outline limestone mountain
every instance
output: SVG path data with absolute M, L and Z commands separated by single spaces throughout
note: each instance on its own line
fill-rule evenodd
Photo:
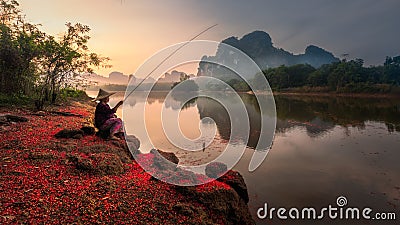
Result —
M 324 64 L 329 64 L 333 62 L 339 61 L 339 59 L 329 52 L 319 47 L 312 45 L 308 46 L 303 54 L 296 55 L 285 50 L 284 49 L 275 47 L 269 34 L 263 31 L 255 31 L 245 35 L 240 39 L 236 37 L 230 37 L 222 41 L 222 43 L 235 47 L 248 55 L 252 59 L 253 59 L 262 70 L 269 68 L 277 67 L 283 65 L 289 66 L 299 64 L 309 64 L 314 67 L 317 68 Z M 203 59 L 205 61 L 212 58 L 215 61 L 227 63 L 232 62 L 232 64 L 240 64 L 236 58 L 237 54 L 233 54 L 231 50 L 227 51 L 221 43 L 215 56 L 204 56 Z M 199 75 L 208 75 L 203 73 L 210 70 L 210 66 L 200 61 Z

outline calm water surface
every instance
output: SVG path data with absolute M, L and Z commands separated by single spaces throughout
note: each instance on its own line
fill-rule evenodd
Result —
M 314 207 L 318 209 L 331 205 L 336 206 L 336 197 L 345 196 L 350 207 L 371 207 L 374 211 L 389 212 L 396 212 L 400 218 L 400 99 L 356 98 L 333 97 L 275 96 L 277 111 L 277 127 L 273 146 L 263 164 L 254 172 L 247 172 L 248 165 L 258 139 L 260 112 L 253 95 L 240 95 L 250 116 L 251 131 L 244 156 L 235 167 L 244 177 L 249 191 L 250 199 L 249 206 L 252 214 L 259 224 L 311 224 L 310 221 L 257 220 L 256 210 L 267 202 L 270 207 Z M 211 117 L 216 123 L 203 122 L 204 129 L 217 130 L 214 140 L 204 151 L 190 153 L 176 149 L 166 138 L 162 131 L 160 114 L 166 93 L 154 92 L 146 99 L 144 93 L 137 92 L 125 103 L 124 120 L 128 123 L 127 132 L 136 135 L 140 140 L 145 140 L 144 135 L 135 131 L 133 124 L 141 122 L 143 118 L 135 117 L 144 105 L 146 109 L 146 125 L 153 143 L 142 143 L 140 151 L 147 152 L 153 146 L 166 151 L 175 152 L 180 159 L 180 164 L 195 163 L 204 163 L 217 157 L 226 145 L 230 135 L 230 121 L 223 107 L 211 99 L 199 98 L 186 105 L 180 112 L 180 127 L 185 136 L 194 139 L 200 135 L 199 124 L 202 118 Z M 335 221 L 331 224 L 375 224 L 374 221 Z M 179 98 L 166 103 L 167 110 L 179 110 Z M 114 105 L 124 97 L 122 92 L 111 97 L 110 105 Z M 377 224 L 396 224 L 397 221 L 382 221 Z M 98 93 L 88 92 L 92 97 Z M 121 109 L 116 113 L 122 117 Z M 238 141 L 246 138 L 237 136 Z M 319 221 L 321 225 L 327 221 Z M 230 94 L 225 94 L 227 99 Z

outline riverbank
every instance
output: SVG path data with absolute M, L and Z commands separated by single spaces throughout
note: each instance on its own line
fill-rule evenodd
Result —
M 35 112 L 25 107 L 1 107 L 0 137 L 2 141 L 0 147 L 0 224 L 26 223 L 33 224 L 90 224 L 94 223 L 107 224 L 253 224 L 247 205 L 245 185 L 239 174 L 229 172 L 219 180 L 204 185 L 193 187 L 182 187 L 170 185 L 153 178 L 141 168 L 132 156 L 124 141 L 106 141 L 92 134 L 84 133 L 68 138 L 55 138 L 56 134 L 65 129 L 78 130 L 83 126 L 91 126 L 93 118 L 94 104 L 87 100 L 71 101 L 44 111 Z M 152 166 L 155 158 L 151 153 L 137 157 L 148 161 Z
M 283 96 L 317 96 L 336 97 L 340 97 L 369 98 L 399 98 L 400 94 L 394 94 L 374 93 L 346 93 L 326 92 L 273 92 L 274 96 L 282 95 Z

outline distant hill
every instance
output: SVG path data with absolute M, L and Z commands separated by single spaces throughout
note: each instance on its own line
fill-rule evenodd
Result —
M 174 70 L 170 72 L 172 73 L 165 73 L 164 76 L 160 77 L 158 80 L 159 83 L 171 83 L 179 82 L 181 78 L 187 75 L 185 72 L 181 72 Z M 189 74 L 188 76 L 191 78 L 195 76 L 194 74 Z
M 84 77 L 88 80 L 98 85 L 102 85 L 115 84 L 124 85 L 128 84 L 129 76 L 124 74 L 120 72 L 115 72 L 117 71 L 110 73 L 108 77 L 102 76 L 94 73 L 85 75 Z
M 170 90 L 172 85 L 176 82 L 180 81 L 181 77 L 189 76 L 189 78 L 192 78 L 196 75 L 190 74 L 188 75 L 184 72 L 174 70 L 170 73 L 166 73 L 162 76 L 155 82 L 154 78 L 148 77 L 144 82 L 142 78 L 138 78 L 133 75 L 125 75 L 119 72 L 113 72 L 109 74 L 109 77 L 105 77 L 100 75 L 94 74 L 88 74 L 83 76 L 92 84 L 87 86 L 86 90 L 92 91 L 96 91 L 100 88 L 110 91 L 125 91 L 127 86 L 130 81 L 130 85 L 135 86 L 139 85 L 141 83 L 137 90 L 141 91 L 145 90 L 149 90 L 151 88 L 151 84 L 156 83 L 153 89 L 159 91 Z
M 262 70 L 277 67 L 283 65 L 289 66 L 299 64 L 308 64 L 316 68 L 320 67 L 321 65 L 328 64 L 339 61 L 339 59 L 329 52 L 317 46 L 311 45 L 306 48 L 304 54 L 300 54 L 296 55 L 283 49 L 274 47 L 270 35 L 263 31 L 255 31 L 245 35 L 240 40 L 236 37 L 229 37 L 221 42 L 232 46 L 242 51 L 252 58 Z M 235 55 L 228 51 L 224 51 L 224 48 L 220 45 L 215 56 L 206 56 L 202 58 L 205 60 L 210 57 L 220 62 L 235 62 Z M 211 69 L 204 64 L 200 63 L 200 75 L 208 75 L 206 74 L 201 74 L 202 72 L 206 72 Z
M 137 78 L 133 75 L 124 75 L 123 73 L 114 71 L 115 72 L 110 73 L 108 77 L 106 77 L 93 73 L 84 75 L 85 78 L 92 83 L 97 86 L 108 85 L 128 85 L 128 82 L 132 80 L 134 85 L 139 83 L 143 81 L 143 79 L 139 78 Z M 153 78 L 149 77 L 148 79 L 142 83 L 150 83 L 155 82 Z

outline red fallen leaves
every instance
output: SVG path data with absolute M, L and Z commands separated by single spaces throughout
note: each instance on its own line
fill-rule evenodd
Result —
M 201 204 L 191 202 L 187 197 L 176 191 L 174 187 L 165 183 L 155 180 L 136 163 L 124 164 L 125 173 L 121 175 L 109 176 L 102 176 L 79 172 L 68 159 L 68 155 L 75 154 L 88 159 L 92 157 L 92 153 L 83 153 L 78 150 L 83 146 L 100 145 L 110 145 L 112 144 L 94 136 L 87 136 L 80 140 L 64 139 L 56 140 L 53 135 L 62 129 L 73 129 L 80 128 L 87 118 L 93 113 L 85 109 L 71 107 L 63 110 L 85 117 L 65 117 L 57 115 L 35 116 L 26 111 L 19 114 L 28 118 L 30 122 L 12 124 L 7 131 L 0 131 L 0 224 L 28 223 L 33 224 L 105 223 L 116 224 L 126 223 L 133 224 L 192 224 L 201 223 L 202 217 L 190 216 L 177 213 L 174 209 L 174 205 L 184 202 L 188 202 L 202 208 L 213 221 L 223 221 L 220 215 L 215 215 Z M 217 181 L 196 188 L 200 191 L 207 191 L 220 188 L 229 189 L 229 186 Z M 147 160 L 150 165 L 153 159 L 151 155 L 143 155 L 143 160 Z M 198 175 L 197 179 L 208 179 L 203 176 Z

